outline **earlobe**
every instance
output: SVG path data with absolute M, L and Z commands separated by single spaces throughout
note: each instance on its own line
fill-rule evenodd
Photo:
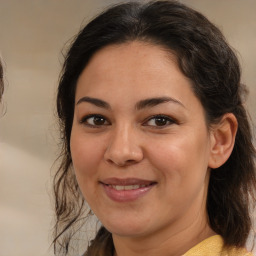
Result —
M 213 125 L 210 136 L 211 136 L 211 149 L 209 161 L 208 166 L 211 168 L 217 168 L 224 164 L 228 159 L 232 152 L 234 146 L 236 134 L 238 126 L 237 120 L 233 113 L 226 113 L 221 119 L 219 123 Z

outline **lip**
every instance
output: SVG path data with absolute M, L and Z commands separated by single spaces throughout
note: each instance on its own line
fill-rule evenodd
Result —
M 133 178 L 122 179 L 116 178 L 109 178 L 102 181 L 100 181 L 100 183 L 103 187 L 106 194 L 111 200 L 118 202 L 125 202 L 134 201 L 147 194 L 157 183 L 154 181 L 141 179 Z

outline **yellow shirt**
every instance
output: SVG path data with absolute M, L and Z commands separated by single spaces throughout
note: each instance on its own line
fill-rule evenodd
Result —
M 218 235 L 215 235 L 204 240 L 200 243 L 195 246 L 185 253 L 183 256 L 252 256 L 254 255 L 246 250 L 247 249 L 233 247 L 229 248 L 228 249 L 224 248 L 224 243 L 222 237 Z

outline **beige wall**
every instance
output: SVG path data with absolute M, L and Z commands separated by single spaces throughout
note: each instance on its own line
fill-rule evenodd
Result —
M 0 52 L 5 62 L 7 86 L 4 99 L 6 104 L 7 112 L 0 120 L 0 256 L 17 256 L 52 255 L 49 249 L 51 223 L 53 215 L 50 193 L 51 189 L 51 166 L 57 154 L 57 145 L 56 126 L 53 113 L 55 92 L 62 59 L 61 50 L 65 42 L 72 37 L 87 20 L 109 3 L 117 3 L 121 1 L 79 0 L 0 0 Z M 251 92 L 248 103 L 254 120 L 256 116 L 256 47 L 256 0 L 184 0 L 184 2 L 204 13 L 221 28 L 231 44 L 238 50 L 243 70 L 243 80 L 249 87 Z

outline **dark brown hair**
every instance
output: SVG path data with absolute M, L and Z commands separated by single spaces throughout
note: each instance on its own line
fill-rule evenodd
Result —
M 76 85 L 79 76 L 92 56 L 103 47 L 113 44 L 120 44 L 136 40 L 147 42 L 158 45 L 175 54 L 178 60 L 179 66 L 184 75 L 190 79 L 195 94 L 201 102 L 205 110 L 208 125 L 218 122 L 225 113 L 232 113 L 236 116 L 238 123 L 238 130 L 233 151 L 226 163 L 211 172 L 207 202 L 207 208 L 210 225 L 214 231 L 222 236 L 226 245 L 244 246 L 252 225 L 249 211 L 250 199 L 255 206 L 255 191 L 256 187 L 255 168 L 255 150 L 252 143 L 252 136 L 247 114 L 243 102 L 243 98 L 246 91 L 245 87 L 240 81 L 240 67 L 236 56 L 218 28 L 200 13 L 176 1 L 152 1 L 147 3 L 135 2 L 124 3 L 110 8 L 91 21 L 77 36 L 67 53 L 58 89 L 57 104 L 57 109 L 61 131 L 63 145 L 61 157 L 62 161 L 54 180 L 54 189 L 56 201 L 56 216 L 55 237 L 54 242 L 56 255 L 62 248 L 65 255 L 68 251 L 70 242 L 75 230 L 71 230 L 81 219 L 85 210 L 85 205 L 72 169 L 72 162 L 69 143 L 72 126 Z M 86 256 L 111 255 L 113 248 L 111 235 L 103 226 L 89 248 Z
M 3 92 L 4 92 L 4 88 L 3 73 L 3 67 L 0 59 L 0 101 L 1 103 Z

